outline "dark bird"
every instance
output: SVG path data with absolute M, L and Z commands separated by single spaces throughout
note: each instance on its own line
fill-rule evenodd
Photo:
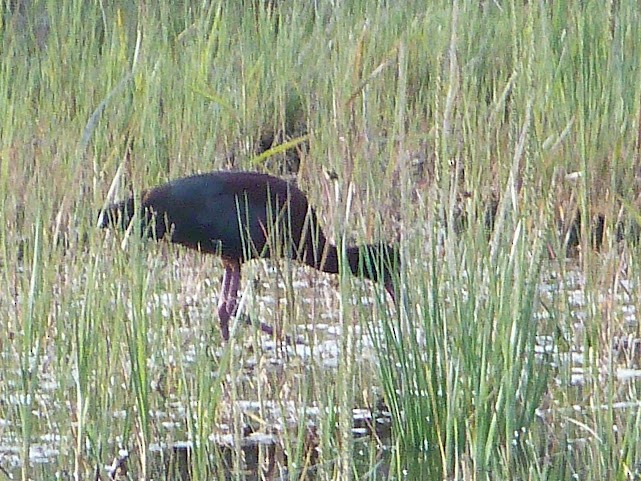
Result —
M 99 227 L 117 226 L 126 229 L 133 219 L 140 219 L 142 232 L 154 239 L 168 238 L 173 242 L 202 252 L 220 255 L 225 268 L 218 308 L 222 336 L 227 341 L 229 337 L 229 319 L 236 313 L 242 263 L 248 259 L 287 257 L 300 261 L 323 272 L 338 274 L 340 251 L 328 241 L 318 223 L 314 209 L 310 207 L 305 194 L 285 180 L 261 173 L 220 171 L 181 178 L 142 192 L 139 202 L 134 201 L 134 197 L 112 204 L 99 214 Z M 391 245 L 374 244 L 346 248 L 346 259 L 352 274 L 382 283 L 394 300 L 393 279 L 400 263 L 397 247 Z M 272 333 L 270 326 L 261 323 L 261 330 Z M 136 203 L 140 203 L 140 215 L 135 215 Z

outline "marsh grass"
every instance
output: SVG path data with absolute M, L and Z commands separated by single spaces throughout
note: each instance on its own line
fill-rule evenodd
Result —
M 280 454 L 262 451 L 263 477 L 286 475 L 291 479 L 635 479 L 639 477 L 639 353 L 632 348 L 613 349 L 615 339 L 638 339 L 640 269 L 634 236 L 638 215 L 639 106 L 641 17 L 635 1 L 477 2 L 338 2 L 176 2 L 156 5 L 113 2 L 18 0 L 0 6 L 0 328 L 5 334 L 0 343 L 0 468 L 23 479 L 94 479 L 122 448 L 130 452 L 126 464 L 131 478 L 162 478 L 175 442 L 188 441 L 187 469 L 194 480 L 209 477 L 251 478 L 241 446 L 247 429 L 274 435 Z M 343 275 L 333 279 L 288 262 L 245 265 L 243 306 L 248 314 L 305 339 L 307 350 L 265 346 L 265 338 L 241 323 L 232 342 L 221 344 L 215 312 L 220 270 L 216 260 L 172 246 L 142 242 L 133 233 L 123 249 L 123 234 L 96 232 L 94 222 L 116 172 L 122 172 L 118 195 L 189 173 L 228 168 L 290 172 L 292 155 L 299 161 L 298 181 L 318 211 L 326 232 L 339 244 L 399 239 L 403 262 L 398 281 L 399 306 L 390 306 L 380 289 Z M 380 395 L 391 414 L 392 437 L 353 447 L 352 408 L 376 406 Z M 603 215 L 605 239 L 599 251 L 592 249 L 590 219 Z M 579 209 L 579 245 L 568 247 L 567 227 Z M 232 435 L 232 455 L 211 440 L 220 434 Z M 266 137 L 275 141 L 267 150 L 256 148 Z M 620 224 L 626 238 L 616 240 Z

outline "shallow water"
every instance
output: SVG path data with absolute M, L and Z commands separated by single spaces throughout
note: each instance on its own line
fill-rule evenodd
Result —
M 294 269 L 291 283 L 262 282 L 260 278 L 282 276 L 266 264 L 256 263 L 253 269 L 244 269 L 245 279 L 241 309 L 278 323 L 283 321 L 283 311 L 300 309 L 289 318 L 313 320 L 296 326 L 293 334 L 304 341 L 290 347 L 263 335 L 256 336 L 255 330 L 237 321 L 232 328 L 237 330 L 235 352 L 242 358 L 242 372 L 236 373 L 239 393 L 253 393 L 255 376 L 281 378 L 293 369 L 320 368 L 333 376 L 340 363 L 344 336 L 352 338 L 360 362 L 375 364 L 376 356 L 371 340 L 360 324 L 341 323 L 336 278 L 319 275 L 306 269 Z M 635 286 L 625 279 L 617 279 L 617 284 L 601 293 L 598 303 L 608 309 L 608 315 L 617 317 L 617 332 L 610 337 L 609 359 L 598 372 L 587 368 L 582 340 L 586 313 L 585 278 L 570 262 L 561 276 L 552 264 L 544 276 L 539 291 L 541 302 L 536 321 L 544 325 L 555 322 L 545 304 L 559 306 L 558 296 L 564 296 L 572 331 L 540 336 L 536 348 L 541 355 L 553 354 L 560 373 L 556 382 L 572 388 L 591 382 L 603 382 L 611 376 L 623 384 L 640 378 L 641 341 L 635 336 L 638 325 L 632 296 Z M 229 478 L 241 471 L 244 479 L 288 479 L 287 456 L 282 437 L 284 430 L 305 426 L 304 440 L 312 462 L 318 445 L 318 428 L 326 414 L 316 405 L 302 405 L 293 397 L 281 399 L 239 398 L 220 408 L 221 423 L 212 427 L 208 440 L 208 471 Z M 164 332 L 149 332 L 150 340 L 164 346 L 162 355 L 150 359 L 150 371 L 161 372 L 171 366 L 189 370 L 197 360 L 197 354 L 209 341 L 210 318 L 215 314 L 217 281 L 203 276 L 203 270 L 179 267 L 175 274 L 179 280 L 179 290 L 152 293 L 147 304 L 147 313 L 157 313 L 166 318 L 174 317 L 179 328 L 172 334 L 181 342 L 168 345 L 159 342 Z M 164 399 L 164 409 L 151 412 L 151 423 L 157 428 L 149 445 L 150 478 L 190 479 L 192 443 L 189 438 L 186 419 L 191 409 L 190 400 L 172 392 L 163 392 L 163 383 L 160 375 L 151 382 Z M 363 458 L 363 473 L 371 469 L 373 455 L 377 479 L 388 479 L 389 466 L 390 416 L 378 398 L 369 406 L 354 407 L 353 414 L 354 459 Z M 28 458 L 34 476 L 71 479 L 71 473 L 59 469 L 62 459 L 69 460 L 75 446 L 67 428 L 52 422 L 50 433 L 31 438 Z M 56 411 L 70 409 L 53 400 L 57 390 L 70 388 L 53 375 L 58 353 L 50 349 L 41 359 L 36 400 L 25 400 L 14 394 L 2 401 L 18 410 L 29 403 L 35 417 L 56 420 Z M 23 429 L 10 420 L 0 418 L 0 468 L 7 477 L 20 477 Z M 122 440 L 115 439 L 103 448 L 97 470 L 104 480 L 117 474 L 124 477 L 130 466 L 138 466 L 139 452 L 118 448 Z M 17 352 L 4 349 L 2 363 L 6 368 L 1 378 L 8 391 L 17 392 L 21 382 Z M 376 303 L 371 288 L 354 288 L 351 301 L 353 305 L 374 307 Z M 295 291 L 293 307 L 282 295 L 287 289 Z M 240 431 L 234 431 L 233 421 L 242 412 L 243 425 Z M 224 346 L 215 346 L 210 350 L 217 358 L 224 354 Z M 127 411 L 112 412 L 113 419 L 126 419 Z M 311 463 L 307 470 L 312 479 L 315 466 Z M 377 328 L 374 318 L 366 330 Z M 549 413 L 542 408 L 538 414 L 543 418 Z M 153 366 L 160 358 L 165 365 Z M 194 329 L 194 323 L 202 324 L 200 329 Z M 624 403 L 617 408 L 632 407 Z

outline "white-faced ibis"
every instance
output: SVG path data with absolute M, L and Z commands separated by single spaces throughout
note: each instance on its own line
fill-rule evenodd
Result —
M 173 242 L 207 253 L 221 255 L 225 269 L 218 308 L 222 336 L 227 341 L 229 337 L 228 319 L 236 313 L 237 297 L 241 275 L 241 264 L 248 259 L 288 256 L 326 273 L 339 273 L 340 251 L 327 240 L 304 193 L 283 179 L 260 173 L 220 171 L 180 178 L 145 191 L 140 196 L 140 215 L 136 217 L 134 197 L 110 205 L 99 217 L 99 227 L 117 226 L 127 228 L 132 219 L 139 218 L 142 223 L 141 228 L 149 237 L 160 239 L 166 236 Z M 399 265 L 398 251 L 394 246 L 382 244 L 347 247 L 345 255 L 352 274 L 382 283 L 394 300 L 393 276 Z M 271 334 L 271 327 L 261 323 L 261 330 Z

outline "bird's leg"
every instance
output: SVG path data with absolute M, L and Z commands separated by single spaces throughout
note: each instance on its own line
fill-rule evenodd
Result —
M 223 276 L 221 292 L 218 307 L 218 311 L 222 336 L 224 340 L 229 340 L 229 321 L 231 317 L 236 315 L 238 304 L 238 291 L 240 284 L 241 277 L 240 264 L 236 262 L 225 261 L 225 271 Z M 261 331 L 273 336 L 274 331 L 272 327 L 264 322 L 260 322 L 259 325 Z M 249 316 L 246 316 L 246 323 L 253 326 L 253 322 Z
M 240 267 L 236 270 L 231 269 L 231 278 L 229 283 L 226 304 L 227 302 L 227 312 L 230 317 L 235 316 L 238 305 L 238 300 L 237 296 L 241 278 Z M 263 322 L 260 322 L 259 326 L 262 331 L 270 335 L 273 335 L 273 328 L 269 325 Z M 252 326 L 253 322 L 250 316 L 246 316 L 246 323 Z
M 235 316 L 238 304 L 238 288 L 239 290 L 241 276 L 240 271 L 240 266 L 226 267 L 225 275 L 229 278 L 229 282 L 227 286 L 226 299 L 226 305 L 227 315 L 230 317 Z
M 231 316 L 228 308 L 230 292 L 235 275 L 236 277 L 239 273 L 239 269 L 234 270 L 234 266 L 226 263 L 223 277 L 222 284 L 218 306 L 218 312 L 221 331 L 224 340 L 229 340 L 229 320 Z M 236 281 L 236 289 L 238 285 L 238 281 Z

